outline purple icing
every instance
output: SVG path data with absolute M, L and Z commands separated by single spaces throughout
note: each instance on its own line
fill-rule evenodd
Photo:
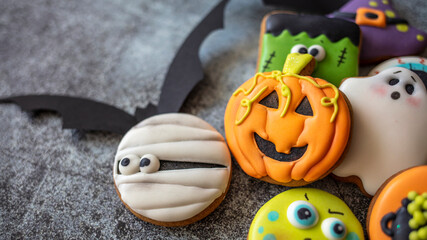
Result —
M 415 28 L 408 25 L 408 28 L 406 32 L 402 32 L 397 29 L 395 24 L 388 24 L 386 28 L 382 28 L 370 26 L 360 26 L 362 33 L 362 47 L 360 57 L 361 62 L 372 62 L 378 60 L 382 60 L 389 57 L 412 55 L 422 52 L 427 46 L 427 34 Z M 398 17 L 391 5 L 391 0 L 351 0 L 346 4 L 340 8 L 339 12 L 346 12 L 355 13 L 359 7 L 365 7 L 384 11 L 389 10 L 394 12 L 396 18 Z M 417 35 L 421 35 L 423 39 L 422 41 L 417 39 Z M 347 18 L 347 20 L 354 22 L 354 19 Z M 370 5 L 370 2 L 375 2 L 374 6 Z

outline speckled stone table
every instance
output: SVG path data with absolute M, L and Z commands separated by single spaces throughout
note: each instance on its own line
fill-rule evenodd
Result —
M 114 189 L 112 174 L 113 158 L 121 136 L 99 132 L 83 134 L 72 130 L 62 130 L 60 117 L 52 113 L 42 114 L 35 117 L 22 111 L 16 105 L 0 105 L 0 226 L 2 239 L 37 238 L 60 239 L 64 238 L 161 239 L 245 239 L 254 213 L 269 199 L 288 188 L 267 183 L 248 177 L 233 161 L 233 173 L 229 192 L 223 203 L 208 217 L 192 225 L 176 228 L 165 228 L 146 223 L 137 218 L 123 206 Z M 36 93 L 64 94 L 85 97 L 108 103 L 133 113 L 136 106 L 146 106 L 149 102 L 157 103 L 162 83 L 168 67 L 181 43 L 202 18 L 219 1 L 151 0 L 98 0 L 64 1 L 34 0 L 30 1 L 0 0 L 0 96 Z M 200 53 L 206 77 L 194 90 L 186 101 L 182 111 L 196 115 L 204 119 L 224 134 L 223 115 L 228 98 L 241 83 L 254 74 L 257 56 L 259 25 L 263 15 L 276 8 L 263 6 L 260 0 L 231 0 L 225 11 L 225 28 L 210 35 L 202 45 Z M 338 196 L 346 202 L 364 226 L 369 200 L 352 184 L 341 183 L 327 177 L 308 186 L 320 188 Z M 427 31 L 427 9 L 425 0 L 395 1 L 398 12 L 418 27 Z M 369 70 L 369 66 L 362 69 L 362 75 Z

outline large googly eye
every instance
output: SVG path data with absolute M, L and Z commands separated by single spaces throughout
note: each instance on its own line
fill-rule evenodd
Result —
M 319 216 L 317 211 L 315 207 L 310 203 L 309 202 L 300 200 L 301 201 L 296 201 L 290 204 L 287 210 L 287 217 L 289 222 L 295 227 L 301 229 L 307 229 L 313 227 L 318 222 Z
M 155 156 L 151 154 L 146 154 L 141 157 L 139 164 L 140 172 L 147 173 L 152 173 L 158 171 L 160 167 L 160 163 L 159 159 Z
M 139 172 L 139 157 L 135 155 L 127 155 L 120 160 L 118 164 L 119 164 L 119 172 L 124 175 L 128 175 L 133 174 Z
M 306 46 L 302 44 L 298 44 L 294 46 L 293 46 L 291 50 L 291 53 L 295 53 L 306 54 L 308 53 L 308 50 Z
M 313 45 L 308 49 L 308 53 L 314 57 L 316 61 L 320 62 L 321 61 L 325 58 L 326 54 L 326 53 L 323 47 L 319 45 Z
M 336 218 L 326 218 L 322 223 L 321 228 L 324 235 L 324 236 L 330 240 L 340 240 L 345 238 L 347 234 L 347 230 L 345 224 L 340 220 Z

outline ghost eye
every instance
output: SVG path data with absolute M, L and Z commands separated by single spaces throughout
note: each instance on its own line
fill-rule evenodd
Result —
M 395 79 L 392 79 L 389 81 L 389 85 L 392 86 L 397 84 L 398 82 L 399 84 L 399 80 L 394 78 Z
M 414 91 L 414 86 L 411 84 L 406 84 L 405 87 L 406 92 L 410 95 L 412 95 Z
M 291 50 L 291 53 L 299 53 L 304 54 L 308 53 L 308 50 L 306 46 L 302 44 L 298 44 L 294 46 L 293 46 Z
M 139 171 L 138 161 L 139 159 L 137 156 L 133 155 L 127 155 L 120 160 L 118 164 L 119 164 L 119 172 L 124 175 L 128 175 L 136 173 Z
M 330 240 L 339 240 L 344 239 L 347 233 L 347 230 L 345 224 L 340 220 L 336 218 L 326 218 L 322 223 L 321 228 L 324 235 L 324 236 Z
M 307 116 L 313 116 L 313 112 L 309 101 L 306 96 L 304 98 L 298 106 L 295 111 L 296 113 Z
M 317 211 L 315 207 L 310 203 L 309 202 L 300 200 L 301 201 L 296 201 L 290 204 L 287 210 L 287 217 L 289 222 L 295 227 L 301 229 L 307 229 L 313 227 L 318 222 L 319 216 Z
M 160 166 L 160 162 L 159 159 L 155 156 L 151 154 L 146 154 L 144 155 L 143 155 L 139 162 L 139 168 L 140 172 L 147 173 L 152 173 L 158 171 Z
M 326 53 L 323 47 L 319 45 L 313 45 L 308 49 L 308 53 L 314 57 L 316 61 L 320 62 L 321 61 L 325 58 L 326 54 Z

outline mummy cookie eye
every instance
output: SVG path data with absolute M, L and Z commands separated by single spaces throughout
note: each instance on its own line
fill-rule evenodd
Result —
M 291 53 L 299 53 L 304 54 L 308 53 L 308 50 L 306 46 L 302 44 L 298 44 L 294 46 L 293 46 L 291 50 Z
M 289 222 L 295 227 L 301 229 L 307 229 L 313 227 L 318 222 L 319 216 L 317 211 L 315 207 L 310 203 L 306 201 L 299 200 L 294 202 L 290 204 L 287 210 L 287 217 Z
M 398 82 L 399 84 L 399 80 L 395 78 L 393 80 L 392 78 L 389 82 L 389 85 L 392 86 L 397 84 Z
M 321 61 L 325 58 L 326 54 L 326 53 L 323 47 L 319 45 L 313 45 L 308 49 L 308 53 L 314 57 L 316 61 L 320 62 Z
M 119 172 L 124 175 L 128 175 L 133 174 L 139 171 L 139 161 L 138 163 L 139 158 L 135 155 L 130 155 L 123 157 L 119 162 Z
M 139 164 L 140 172 L 147 173 L 152 173 L 158 171 L 160 166 L 160 162 L 158 158 L 155 156 L 151 154 L 144 154 L 140 160 Z
M 406 92 L 410 95 L 412 95 L 414 91 L 414 86 L 411 84 L 406 84 L 405 87 Z
M 330 240 L 339 240 L 344 239 L 347 233 L 347 230 L 345 224 L 340 220 L 336 218 L 326 218 L 322 223 L 321 228 L 324 235 L 324 236 Z

